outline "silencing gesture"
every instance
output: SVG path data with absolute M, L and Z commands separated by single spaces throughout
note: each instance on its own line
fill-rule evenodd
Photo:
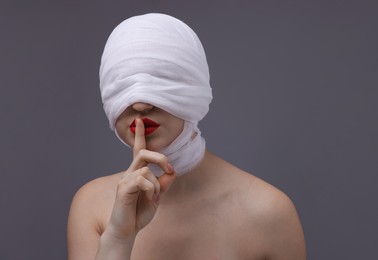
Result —
M 110 250 L 115 258 L 120 257 L 130 256 L 132 247 L 136 234 L 150 222 L 156 213 L 160 197 L 166 192 L 172 183 L 175 177 L 175 173 L 166 156 L 157 152 L 146 150 L 145 131 L 143 121 L 139 118 L 135 119 L 136 126 L 134 147 L 133 148 L 133 160 L 129 168 L 123 174 L 122 178 L 118 184 L 116 197 L 111 217 L 107 228 L 101 238 L 100 247 L 97 254 L 96 259 L 114 259 L 109 257 Z M 156 164 L 161 168 L 164 174 L 157 179 L 147 166 L 150 162 Z
M 206 150 L 206 145 L 197 124 L 207 113 L 212 97 L 209 70 L 204 50 L 198 37 L 193 30 L 180 20 L 167 15 L 154 13 L 131 17 L 118 25 L 109 37 L 101 59 L 100 76 L 101 95 L 110 128 L 116 132 L 121 141 L 133 147 L 133 161 L 126 171 L 99 178 L 86 184 L 77 192 L 71 206 L 68 228 L 69 260 L 130 259 L 131 253 L 134 259 L 159 259 L 163 260 L 182 259 L 280 259 L 305 260 L 306 256 L 303 231 L 293 203 L 286 195 L 271 185 L 231 164 Z M 155 164 L 164 173 L 158 180 L 147 166 Z M 159 207 L 159 197 L 162 205 L 169 200 L 169 196 L 179 203 L 170 203 L 169 211 Z M 164 149 L 175 162 L 175 174 L 166 157 L 160 152 Z M 175 182 L 177 186 L 166 194 L 176 175 L 186 175 Z M 141 116 L 148 116 L 157 121 L 158 126 L 146 118 L 140 119 Z M 155 216 L 157 210 L 161 211 L 162 218 Z M 151 229 L 145 228 L 152 219 Z M 138 233 L 137 240 L 134 247 L 134 239 Z

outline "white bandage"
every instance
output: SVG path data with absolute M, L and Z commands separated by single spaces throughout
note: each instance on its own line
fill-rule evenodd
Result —
M 144 102 L 160 108 L 186 121 L 184 129 L 180 136 L 167 147 L 159 151 L 167 156 L 178 174 L 184 173 L 196 166 L 203 156 L 205 148 L 205 142 L 196 124 L 207 114 L 212 97 L 208 66 L 202 45 L 196 34 L 183 22 L 173 17 L 162 14 L 146 14 L 139 16 L 132 17 L 124 21 L 115 28 L 109 37 L 102 56 L 100 70 L 100 89 L 105 112 L 109 120 L 110 128 L 114 131 L 116 120 L 125 109 L 136 102 Z M 155 174 L 160 175 L 161 170 L 154 169 Z

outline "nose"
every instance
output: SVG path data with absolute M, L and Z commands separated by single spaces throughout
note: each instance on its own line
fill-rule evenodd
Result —
M 145 114 L 149 112 L 154 106 L 150 104 L 141 102 L 136 102 L 138 103 L 135 103 L 131 106 L 133 109 L 134 110 L 141 113 Z

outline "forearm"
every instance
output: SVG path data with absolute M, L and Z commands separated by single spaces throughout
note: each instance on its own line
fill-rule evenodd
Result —
M 130 260 L 133 246 L 135 238 L 135 235 L 129 236 L 125 238 L 119 238 L 111 235 L 105 231 L 101 237 L 98 250 L 96 256 L 95 260 Z

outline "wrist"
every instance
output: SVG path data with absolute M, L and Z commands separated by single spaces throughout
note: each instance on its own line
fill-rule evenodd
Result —
M 104 243 L 110 243 L 116 245 L 124 245 L 129 244 L 132 246 L 135 240 L 137 233 L 134 233 L 124 234 L 115 230 L 109 225 L 108 227 L 101 236 L 101 241 L 104 241 Z
M 120 236 L 111 232 L 108 228 L 101 236 L 98 250 L 96 256 L 96 260 L 100 260 L 104 259 L 108 260 L 112 259 L 116 260 L 121 259 L 130 259 L 132 250 L 136 235 Z

